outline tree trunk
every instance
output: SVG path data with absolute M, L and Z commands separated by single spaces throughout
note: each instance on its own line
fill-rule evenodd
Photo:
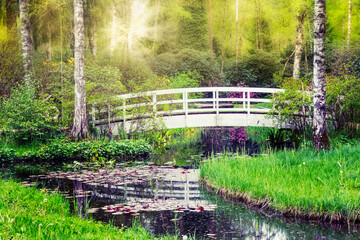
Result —
M 213 42 L 213 32 L 212 15 L 212 5 L 211 0 L 207 0 L 208 6 L 208 13 L 209 29 L 209 47 L 212 53 L 213 51 L 214 53 Z
M 256 14 L 255 18 L 256 24 L 256 49 L 259 50 L 263 50 L 263 40 L 262 21 L 262 11 L 261 2 L 260 4 L 258 0 L 255 0 L 255 8 Z
M 347 45 L 350 45 L 351 36 L 351 32 L 352 18 L 352 2 L 353 1 L 349 0 L 348 15 L 348 25 L 347 40 Z
M 300 79 L 301 61 L 303 49 L 303 44 L 304 26 L 304 22 L 306 15 L 306 10 L 302 10 L 297 17 L 298 22 L 297 31 L 297 37 L 295 47 L 295 52 L 293 70 L 293 78 L 295 79 Z
M 114 56 L 113 55 L 115 49 L 116 43 L 117 25 L 116 8 L 115 0 L 113 0 L 112 17 L 112 23 L 111 34 L 110 51 L 110 56 Z
M 97 45 L 96 38 L 96 30 L 94 24 L 92 12 L 93 6 L 93 0 L 87 0 L 87 15 L 88 23 L 87 27 L 88 39 L 89 47 L 90 51 L 93 56 L 96 56 L 96 47 L 97 49 L 96 43 Z
M 75 107 L 74 124 L 70 135 L 76 138 L 86 138 L 88 135 L 87 125 L 86 108 L 86 102 L 85 79 L 85 73 L 84 50 L 84 42 L 85 36 L 84 25 L 83 4 L 83 0 L 74 0 L 74 33 L 75 43 L 74 54 L 75 58 L 74 65 L 75 94 Z
M 224 0 L 223 17 L 223 21 L 222 38 L 222 45 L 221 62 L 221 74 L 225 73 L 224 72 L 225 58 L 225 42 L 224 44 L 225 39 L 226 25 L 226 20 L 225 22 L 226 16 L 226 6 L 227 0 Z
M 235 36 L 236 40 L 235 39 L 236 43 L 236 69 L 238 69 L 238 65 L 239 49 L 239 22 L 238 9 L 239 3 L 238 1 L 240 0 L 236 0 L 236 5 L 235 9 L 236 13 L 236 38 Z
M 325 0 L 316 0 L 315 3 L 314 35 L 314 75 L 313 79 L 314 103 L 313 133 L 313 143 L 316 150 L 326 149 L 330 148 L 330 145 L 327 133 L 326 126 L 326 102 L 325 75 L 325 47 L 326 25 L 325 12 L 326 14 L 326 5 Z
M 95 30 L 91 25 L 88 30 L 89 46 L 90 51 L 93 56 L 96 56 L 97 45 L 96 38 L 96 32 Z
M 21 33 L 22 51 L 23 61 L 24 73 L 25 71 L 24 77 L 25 85 L 29 88 L 31 84 L 31 76 L 33 72 L 32 59 L 33 61 L 33 50 L 31 34 L 30 23 L 29 15 L 28 10 L 28 0 L 20 0 L 19 2 L 20 14 Z
M 154 39 L 152 48 L 154 52 L 156 49 L 156 44 L 158 40 L 158 22 L 160 10 L 160 0 L 157 0 L 156 5 L 156 12 L 154 26 Z
M 47 26 L 47 39 L 48 43 L 47 41 L 45 52 L 46 52 L 46 61 L 49 62 L 51 61 L 52 57 L 52 42 L 51 35 L 50 24 L 48 21 Z

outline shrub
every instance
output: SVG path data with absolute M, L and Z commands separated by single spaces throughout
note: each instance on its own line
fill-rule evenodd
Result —
M 128 159 L 143 158 L 147 158 L 152 151 L 152 147 L 147 142 L 141 141 L 137 141 L 123 140 L 118 142 L 116 141 L 107 142 L 97 141 L 85 141 L 77 143 L 75 142 L 55 142 L 41 148 L 38 152 L 34 152 L 32 156 L 41 160 L 59 160 L 66 159 L 74 157 L 86 160 L 91 160 L 96 161 L 101 158 L 108 159 L 114 158 L 127 160 Z M 27 155 L 28 157 L 31 155 Z
M 10 97 L 3 99 L 0 109 L 1 128 L 4 132 L 10 134 L 14 138 L 17 143 L 21 143 L 42 141 L 50 138 L 55 135 L 57 128 L 57 121 L 51 113 L 53 109 L 51 105 L 44 99 L 36 97 L 34 88 L 26 89 L 26 86 L 21 86 L 17 89 L 14 89 Z
M 337 76 L 333 77 L 329 77 L 326 84 L 327 90 L 326 94 L 327 96 L 327 110 L 330 114 L 333 121 L 334 127 L 338 129 L 345 126 L 346 122 L 360 122 L 360 79 L 355 76 L 351 75 L 346 71 L 344 71 Z
M 185 72 L 181 72 L 183 73 L 177 72 L 176 71 L 175 75 L 170 77 L 169 80 L 170 80 L 169 87 L 172 88 L 194 88 L 199 87 L 199 82 L 203 81 L 203 77 L 196 72 L 197 71 L 191 72 L 192 71 L 189 71 Z
M 236 66 L 235 60 L 232 60 L 226 63 L 224 71 L 225 73 L 225 82 L 229 85 L 235 86 L 237 83 L 242 82 L 247 85 L 251 87 L 274 87 L 273 75 L 280 70 L 281 66 L 278 59 L 271 54 L 266 52 L 260 51 L 255 51 L 254 53 L 248 56 L 241 58 Z
M 19 164 L 14 167 L 14 172 L 17 177 L 24 178 L 29 177 L 31 175 L 37 175 L 43 173 L 43 170 L 38 167 L 39 166 L 27 165 L 22 165 Z
M 303 78 L 300 80 L 295 80 L 291 78 L 286 79 L 282 86 L 286 91 L 274 94 L 274 98 L 272 100 L 273 107 L 268 114 L 278 120 L 279 124 L 290 125 L 294 129 L 300 131 L 304 131 L 308 128 L 312 126 L 311 120 L 313 115 L 312 96 L 312 92 L 309 91 L 308 83 L 309 79 Z
M 5 147 L 6 148 L 0 148 L 0 162 L 9 162 L 14 160 L 15 158 L 15 151 L 13 149 Z
M 246 133 L 246 129 L 243 127 L 239 127 L 241 128 L 231 128 L 229 131 L 230 135 L 230 139 L 234 142 L 238 144 L 243 145 L 248 139 L 248 137 Z
M 192 49 L 184 49 L 177 53 L 167 53 L 161 54 L 157 56 L 150 60 L 151 67 L 158 75 L 175 76 L 179 72 L 187 72 L 189 71 L 196 72 L 205 78 L 200 79 L 199 86 L 208 86 L 208 82 L 214 77 L 219 77 L 220 73 L 220 68 L 217 62 L 214 54 L 209 52 L 204 52 Z

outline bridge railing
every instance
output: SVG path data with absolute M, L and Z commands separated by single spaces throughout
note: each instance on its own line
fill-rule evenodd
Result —
M 233 113 L 256 114 L 265 114 L 271 110 L 271 106 L 261 106 L 261 103 L 271 103 L 271 96 L 275 93 L 284 91 L 283 89 L 267 88 L 233 87 L 204 87 L 200 88 L 171 89 L 120 95 L 113 97 L 109 101 L 102 102 L 104 107 L 98 107 L 94 106 L 91 112 L 92 122 L 96 125 L 117 122 L 124 122 L 141 118 L 158 117 L 162 116 L 200 114 L 206 113 L 217 114 Z

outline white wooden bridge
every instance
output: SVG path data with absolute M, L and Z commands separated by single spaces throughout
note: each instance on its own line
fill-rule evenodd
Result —
M 118 135 L 118 128 L 123 128 L 127 132 L 133 131 L 136 128 L 142 130 L 152 129 L 155 126 L 170 129 L 174 128 L 197 127 L 233 127 L 237 126 L 241 127 L 252 126 L 273 127 L 278 126 L 276 120 L 265 116 L 271 109 L 271 98 L 274 93 L 284 91 L 283 89 L 267 88 L 227 87 L 207 87 L 203 88 L 171 89 L 129 94 L 119 95 L 107 101 L 94 105 L 91 113 L 92 123 L 96 127 L 111 131 L 113 135 Z

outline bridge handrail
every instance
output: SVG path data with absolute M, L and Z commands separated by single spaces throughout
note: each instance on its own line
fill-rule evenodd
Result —
M 182 93 L 186 90 L 188 93 L 203 92 L 211 92 L 215 91 L 228 92 L 245 92 L 266 93 L 274 93 L 286 91 L 284 89 L 272 88 L 266 88 L 244 87 L 201 87 L 199 88 L 186 88 L 172 89 L 168 89 L 152 91 L 125 94 L 114 96 L 114 98 L 133 98 L 138 97 L 151 96 L 155 94 L 160 95 Z M 238 91 L 242 89 L 246 91 Z
M 250 108 L 251 102 L 261 103 L 262 102 L 270 102 L 270 99 L 258 98 L 251 98 L 251 93 L 265 93 L 272 94 L 285 91 L 284 89 L 270 88 L 237 87 L 202 87 L 198 88 L 193 88 L 171 89 L 126 94 L 114 96 L 112 99 L 122 100 L 122 105 L 112 108 L 109 105 L 107 109 L 103 109 L 97 112 L 108 114 L 107 119 L 96 119 L 96 111 L 94 107 L 91 112 L 93 125 L 94 124 L 105 122 L 119 121 L 119 120 L 124 122 L 137 116 L 127 116 L 127 109 L 143 107 L 149 106 L 153 106 L 153 114 L 147 113 L 142 116 L 158 115 L 171 114 L 171 113 L 182 114 L 186 116 L 190 113 L 203 112 L 215 112 L 217 115 L 221 112 L 245 112 L 249 114 L 252 112 L 266 113 L 271 109 L 262 109 Z M 157 111 L 157 106 L 167 104 L 183 104 L 182 109 L 167 111 Z M 242 98 L 219 98 L 219 92 L 240 92 L 245 93 Z M 231 110 L 219 107 L 221 102 L 230 102 L 228 101 L 237 102 L 242 102 L 243 104 L 242 108 L 231 108 Z M 189 109 L 189 103 L 195 103 L 208 102 L 213 106 L 205 109 Z M 133 104 L 126 104 L 127 99 L 137 98 L 140 97 L 152 97 L 149 102 Z M 165 95 L 168 94 L 182 94 L 181 99 L 177 99 L 158 101 L 156 96 Z M 212 93 L 212 98 L 201 98 L 199 99 L 189 98 L 189 93 Z M 113 118 L 111 116 L 111 110 L 122 110 L 122 116 Z

